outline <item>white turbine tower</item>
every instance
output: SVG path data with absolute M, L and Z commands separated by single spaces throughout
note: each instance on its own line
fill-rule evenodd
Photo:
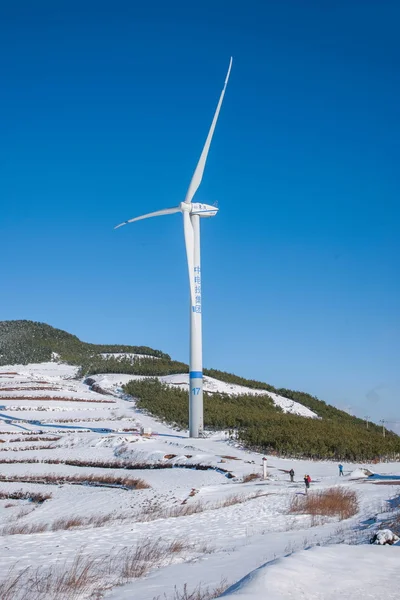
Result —
M 190 287 L 190 349 L 189 372 L 189 437 L 199 437 L 203 430 L 203 384 L 202 361 L 202 301 L 200 247 L 200 217 L 213 217 L 218 213 L 218 207 L 192 202 L 194 196 L 201 183 L 208 154 L 231 70 L 232 62 L 231 58 L 224 84 L 214 116 L 207 138 L 184 200 L 176 207 L 164 209 L 131 219 L 116 226 L 115 229 L 129 223 L 148 218 L 181 212 L 183 216 L 184 232 Z

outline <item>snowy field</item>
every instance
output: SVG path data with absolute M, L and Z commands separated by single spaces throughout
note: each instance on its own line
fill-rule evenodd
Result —
M 123 395 L 120 385 L 136 377 L 110 374 L 94 376 L 97 393 L 76 378 L 77 368 L 52 362 L 38 365 L 0 367 L 0 535 L 0 580 L 26 569 L 70 569 L 76 559 L 101 564 L 101 574 L 89 581 L 86 589 L 73 597 L 148 600 L 178 600 L 197 590 L 210 600 L 217 589 L 227 598 L 253 600 L 325 599 L 398 598 L 400 548 L 364 545 L 388 515 L 389 502 L 400 490 L 393 478 L 380 485 L 365 477 L 360 468 L 392 476 L 400 475 L 400 464 L 359 465 L 345 464 L 345 476 L 339 479 L 337 464 L 267 457 L 267 479 L 263 480 L 263 456 L 240 448 L 223 431 L 198 440 L 189 439 L 186 432 L 176 431 L 137 410 L 134 400 Z M 355 515 L 342 521 L 335 517 L 316 518 L 306 514 L 288 512 L 294 498 L 304 496 L 303 475 L 311 475 L 311 493 L 339 486 L 357 493 L 360 510 Z M 266 393 L 205 378 L 205 390 L 232 393 Z M 313 418 L 317 415 L 298 403 L 270 393 L 282 410 Z M 169 384 L 187 388 L 187 374 L 159 378 Z M 140 550 L 136 563 L 121 567 L 122 556 Z M 48 598 L 68 598 L 67 593 L 49 594 Z M 141 435 L 141 427 L 151 428 L 151 436 Z M 292 484 L 287 471 L 292 468 L 296 473 Z

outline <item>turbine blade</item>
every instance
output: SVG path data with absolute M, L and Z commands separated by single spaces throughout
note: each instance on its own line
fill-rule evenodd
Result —
M 189 212 L 183 211 L 184 234 L 188 268 L 190 288 L 191 303 L 193 307 L 195 303 L 194 276 L 194 233 L 192 224 Z
M 179 212 L 181 210 L 179 206 L 177 207 L 169 208 L 149 213 L 145 215 L 130 219 L 114 227 L 114 229 L 116 229 L 123 226 L 123 225 L 148 218 L 153 217 L 165 215 L 172 214 Z
M 227 74 L 216 110 L 214 116 L 207 138 L 198 163 L 195 170 L 186 195 L 185 202 L 190 204 L 202 180 L 204 170 L 209 150 L 221 107 L 230 74 L 232 63 L 232 58 L 231 56 Z

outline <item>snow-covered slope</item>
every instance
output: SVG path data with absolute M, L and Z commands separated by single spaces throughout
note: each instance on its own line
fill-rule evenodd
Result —
M 229 600 L 290 600 L 303 598 L 309 600 L 363 600 L 367 598 L 377 600 L 399 599 L 400 579 L 399 563 L 400 557 L 400 547 L 355 546 L 343 545 L 335 545 L 328 547 L 315 547 L 272 562 L 247 576 L 223 597 Z
M 399 473 L 399 464 L 367 465 L 345 465 L 346 476 L 339 479 L 336 465 L 330 462 L 306 461 L 267 457 L 268 479 L 262 480 L 263 456 L 237 446 L 224 433 L 214 433 L 207 438 L 194 440 L 140 412 L 133 401 L 119 391 L 120 385 L 133 376 L 110 375 L 96 376 L 97 383 L 111 394 L 94 392 L 78 378 L 75 367 L 50 362 L 24 366 L 13 365 L 0 368 L 0 571 L 0 586 L 13 567 L 17 574 L 24 570 L 34 580 L 39 566 L 45 582 L 50 568 L 63 573 L 70 568 L 77 556 L 102 566 L 101 573 L 96 573 L 78 598 L 101 597 L 117 600 L 172 600 L 187 587 L 187 597 L 197 589 L 215 589 L 225 579 L 225 587 L 234 584 L 265 563 L 312 545 L 350 540 L 357 530 L 362 536 L 362 522 L 381 511 L 398 488 L 387 485 L 376 485 L 368 479 L 352 479 L 346 475 L 360 466 L 381 473 Z M 340 484 L 358 493 L 360 505 L 359 514 L 339 524 L 336 516 L 317 521 L 306 514 L 290 514 L 288 510 L 293 498 L 303 494 L 303 473 L 312 475 L 312 492 Z M 332 564 L 317 555 L 316 561 L 306 561 L 299 554 L 299 562 L 282 561 L 279 572 L 270 564 L 256 584 L 262 587 L 267 580 L 269 590 L 279 590 L 279 581 L 296 581 L 296 597 L 313 598 L 308 581 L 315 576 L 316 599 L 321 600 L 323 574 Z M 146 559 L 146 570 L 135 578 L 132 573 L 116 580 L 113 575 L 119 564 L 115 555 L 123 556 L 139 547 L 149 548 L 149 544 L 171 545 L 174 549 L 160 559 Z M 246 593 L 251 600 L 261 598 L 252 575 L 231 594 Z M 237 394 L 237 388 L 206 377 L 206 385 L 210 390 Z M 162 378 L 171 385 L 187 386 L 186 375 Z M 148 438 L 140 434 L 140 426 L 150 427 L 154 434 Z M 294 484 L 290 482 L 287 472 L 292 467 L 295 472 Z M 282 600 L 290 598 L 286 589 L 282 587 Z M 50 597 L 62 600 L 69 595 L 63 593 Z M 265 393 L 260 390 L 246 390 L 241 393 Z M 13 600 L 24 598 L 15 591 Z M 383 597 L 375 594 L 368 597 L 378 600 Z M 382 551 L 389 557 L 387 548 L 377 548 Z M 300 574 L 303 567 L 307 582 Z M 339 554 L 331 560 L 341 561 Z
M 292 400 L 265 390 L 251 388 L 234 384 L 229 384 L 208 376 L 204 376 L 204 391 L 211 393 L 223 393 L 231 395 L 267 395 L 271 397 L 275 405 L 279 406 L 286 413 L 290 413 L 312 418 L 317 418 L 316 414 L 308 408 Z M 133 379 L 144 379 L 144 376 L 138 376 L 114 374 L 108 374 L 104 375 L 95 375 L 90 377 L 102 388 L 111 392 L 114 392 L 124 384 Z M 169 385 L 179 387 L 188 391 L 189 383 L 189 374 L 176 374 L 174 375 L 162 376 L 158 377 L 160 381 Z

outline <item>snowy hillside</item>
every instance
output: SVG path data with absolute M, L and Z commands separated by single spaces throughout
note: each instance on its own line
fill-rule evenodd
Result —
M 250 394 L 251 395 L 264 395 L 268 394 L 272 399 L 275 405 L 280 407 L 286 413 L 290 413 L 312 418 L 316 418 L 318 416 L 309 409 L 294 401 L 274 393 L 229 383 L 223 382 L 211 377 L 204 376 L 203 388 L 205 392 L 214 393 L 222 393 L 232 395 Z M 111 391 L 116 391 L 125 383 L 133 379 L 143 379 L 143 376 L 121 375 L 108 375 L 97 375 L 90 377 L 99 385 L 104 389 Z M 189 383 L 189 374 L 174 374 L 176 375 L 163 376 L 159 377 L 159 380 L 171 386 L 176 386 L 188 391 Z
M 273 597 L 289 600 L 292 587 L 298 596 L 311 599 L 309 581 L 315 581 L 315 598 L 323 599 L 324 572 L 334 567 L 348 570 L 364 556 L 358 547 L 324 553 L 324 548 L 316 548 L 312 555 L 299 551 L 320 544 L 367 541 L 381 521 L 388 518 L 388 500 L 397 492 L 395 474 L 379 486 L 379 480 L 371 480 L 357 467 L 367 467 L 370 472 L 399 473 L 398 464 L 365 465 L 345 464 L 345 477 L 339 479 L 336 463 L 267 457 L 267 479 L 263 479 L 263 456 L 238 447 L 221 432 L 204 439 L 190 439 L 137 410 L 134 402 L 119 391 L 127 376 L 107 374 L 95 377 L 104 393 L 94 392 L 77 377 L 78 368 L 52 362 L 39 364 L 2 366 L 0 370 L 0 534 L 3 538 L 0 548 L 0 597 L 15 600 L 65 600 L 70 597 L 73 580 L 75 598 L 107 598 L 117 600 L 174 600 L 196 592 L 199 598 L 213 598 L 225 589 L 233 598 L 264 599 L 265 585 Z M 354 514 L 343 520 L 337 515 L 319 517 L 289 510 L 297 498 L 304 497 L 303 473 L 312 475 L 311 494 L 339 487 L 356 494 L 359 503 Z M 398 548 L 367 548 L 369 557 L 382 567 L 385 555 L 394 587 L 400 585 L 399 577 L 391 566 Z M 371 599 L 382 598 L 371 584 L 371 569 L 359 567 L 362 591 L 368 588 Z M 208 378 L 209 389 L 237 394 L 237 389 Z M 169 385 L 187 386 L 184 375 L 165 378 Z M 83 574 L 78 585 L 72 574 L 78 563 Z M 292 467 L 296 473 L 292 484 L 287 471 Z M 342 579 L 337 583 L 339 592 L 345 587 Z M 268 562 L 265 571 L 253 571 Z M 294 552 L 293 561 L 283 557 Z M 153 435 L 141 435 L 144 428 Z M 13 595 L 5 595 L 8 585 Z M 375 520 L 361 524 L 374 515 Z M 282 557 L 281 563 L 270 562 Z

